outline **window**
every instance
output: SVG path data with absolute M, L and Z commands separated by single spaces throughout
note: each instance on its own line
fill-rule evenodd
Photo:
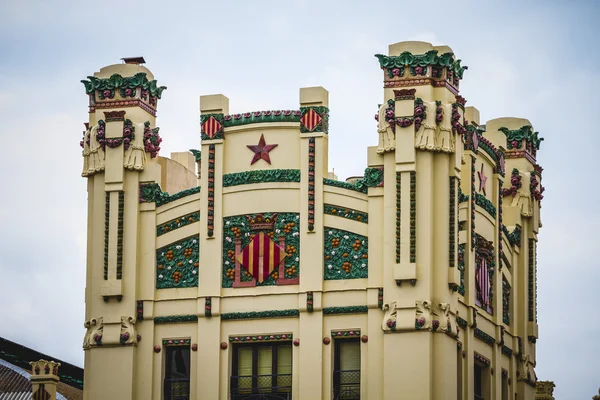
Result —
M 233 353 L 232 374 L 230 383 L 232 400 L 291 400 L 292 376 L 292 347 L 290 342 L 267 343 L 237 344 L 233 345 Z
M 475 353 L 476 360 L 474 366 L 474 400 L 487 400 L 491 399 L 491 381 L 489 365 L 490 365 L 490 361 L 477 353 Z
M 353 338 L 349 339 L 335 339 L 333 384 L 334 400 L 360 400 L 360 395 L 361 362 L 360 351 L 360 342 L 358 338 Z
M 477 364 L 475 364 L 474 369 L 474 396 L 475 400 L 483 400 L 483 381 L 482 383 L 483 377 L 483 368 Z
M 463 398 L 462 394 L 463 392 L 462 388 L 463 380 L 463 363 L 462 350 L 459 348 L 457 351 L 457 399 L 460 399 L 459 400 Z
M 175 346 L 166 346 L 165 350 L 166 360 L 166 365 L 164 383 L 164 400 L 188 400 L 190 389 L 190 345 L 177 345 Z
M 503 370 L 502 373 L 502 400 L 509 400 L 508 385 L 508 374 L 506 370 Z

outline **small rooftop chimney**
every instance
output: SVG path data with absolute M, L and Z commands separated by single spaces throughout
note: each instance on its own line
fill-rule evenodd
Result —
M 136 64 L 134 65 L 144 64 L 145 62 L 145 61 L 143 57 L 129 57 L 128 58 L 124 58 L 120 59 L 123 60 L 125 64 Z

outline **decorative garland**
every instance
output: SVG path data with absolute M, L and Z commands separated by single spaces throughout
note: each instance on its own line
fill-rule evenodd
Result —
M 444 113 L 444 109 L 441 101 L 436 101 L 436 125 L 440 125 L 443 120 Z
M 499 180 L 498 191 L 499 189 L 498 204 L 498 221 L 497 225 L 498 231 L 498 250 L 499 270 L 502 270 L 503 264 L 502 253 L 503 255 L 502 227 L 504 226 L 503 221 L 503 204 L 502 187 L 503 183 L 502 180 Z
M 362 331 L 358 330 L 345 330 L 343 331 L 333 331 L 331 332 L 331 336 L 335 338 L 356 338 L 360 337 Z
M 157 197 L 161 195 L 162 193 L 159 183 L 141 183 L 139 186 L 139 203 L 150 202 L 155 202 Z
M 536 175 L 537 174 L 532 171 L 530 175 L 530 191 L 532 198 L 537 199 L 535 200 L 541 201 L 544 197 L 542 193 L 544 192 L 545 188 L 539 184 L 538 180 L 536 179 Z M 538 191 L 537 186 L 541 186 L 539 190 Z
M 475 179 L 475 160 L 476 162 L 474 155 L 471 158 L 471 248 L 474 249 L 475 247 L 475 201 L 476 195 L 475 197 L 476 192 Z
M 502 354 L 507 355 L 505 356 L 511 357 L 513 354 L 513 350 L 508 347 L 504 345 L 503 347 L 502 345 Z
M 161 206 L 182 198 L 186 197 L 190 195 L 200 193 L 200 186 L 195 187 L 178 192 L 170 196 L 167 192 L 162 193 L 160 197 L 156 199 L 156 206 Z
M 96 140 L 100 145 L 103 150 L 105 150 L 106 144 L 106 139 L 105 135 L 106 133 L 105 128 L 106 130 L 106 125 L 104 120 L 99 120 L 98 123 L 98 128 L 96 134 Z M 90 144 L 90 140 L 89 135 L 86 141 L 89 146 Z
M 157 275 L 156 284 L 156 289 L 198 287 L 199 251 L 198 236 L 194 235 L 170 244 L 156 250 Z
M 461 188 L 459 184 L 458 189 L 458 203 L 460 203 L 467 202 L 469 199 L 469 195 L 467 195 L 463 193 Z
M 240 114 L 224 115 L 224 127 L 231 127 L 257 123 L 286 122 L 300 122 L 301 112 L 298 110 L 273 110 L 269 111 L 261 111 L 247 112 Z
M 495 219 L 496 219 L 496 208 L 493 203 L 480 193 L 474 192 L 475 204 L 480 207 L 484 209 L 487 213 Z
M 535 158 L 535 151 L 539 150 L 541 142 L 545 138 L 540 138 L 538 132 L 534 132 L 532 126 L 526 125 L 516 130 L 510 130 L 505 127 L 500 127 L 498 130 L 504 133 L 506 137 L 507 145 L 507 150 L 519 150 L 524 147 L 531 152 Z M 523 146 L 523 142 L 525 142 L 525 146 Z
M 391 130 L 395 133 L 396 124 L 395 111 L 395 101 L 391 98 L 387 103 L 388 107 L 386 108 L 385 115 L 385 120 L 388 124 Z M 406 93 L 398 94 L 394 100 L 407 100 L 411 99 L 414 100 L 414 92 L 410 94 Z M 379 115 L 377 112 L 375 115 L 375 120 L 379 122 Z M 378 108 L 382 106 L 379 104 Z M 401 90 L 400 92 L 405 92 Z
M 412 171 L 410 173 L 410 263 L 416 263 L 416 172 Z
M 480 140 L 482 136 L 482 129 L 471 125 L 466 125 L 466 127 L 462 124 L 457 121 L 456 124 L 455 132 L 459 134 L 463 137 L 464 141 L 464 150 L 468 150 L 474 152 L 472 153 L 478 154 Z
M 184 190 L 171 195 L 166 192 L 162 192 L 158 183 L 149 183 L 147 184 L 140 184 L 139 203 L 150 202 L 155 202 L 157 207 L 161 206 L 190 195 L 195 194 L 200 192 L 200 188 L 199 186 Z
M 324 204 L 324 214 L 329 215 L 340 217 L 367 224 L 368 222 L 368 213 L 363 212 L 339 206 L 328 204 Z
M 160 150 L 160 144 L 162 143 L 162 139 L 159 134 L 160 127 L 150 128 L 150 122 L 146 121 L 144 124 L 144 148 L 145 152 L 150 153 L 151 158 L 156 158 Z
M 483 331 L 478 328 L 474 328 L 474 336 L 478 339 L 482 341 L 491 346 L 493 346 L 495 342 L 495 338 L 489 335 Z
M 128 150 L 129 146 L 130 148 L 131 141 L 133 141 L 135 137 L 135 128 L 133 125 L 131 120 L 127 119 L 126 119 L 124 123 L 123 136 L 124 150 Z
M 467 328 L 467 321 L 462 318 L 457 316 L 456 319 L 457 324 L 460 328 L 465 329 Z
M 460 279 L 460 283 L 457 290 L 460 294 L 464 296 L 465 294 L 464 276 L 465 274 L 465 249 L 466 245 L 464 244 L 459 244 L 458 247 L 458 255 L 457 266 L 459 271 Z
M 401 263 L 401 192 L 402 194 L 401 185 L 401 178 L 402 172 L 396 172 L 396 263 Z
M 516 225 L 514 231 L 508 234 L 508 239 L 509 241 L 512 245 L 521 246 L 521 233 L 522 231 L 520 226 Z
M 236 173 L 232 173 L 223 175 L 223 187 L 230 187 L 239 185 L 259 183 L 290 182 L 300 182 L 301 171 L 296 169 L 275 169 L 271 170 L 259 170 L 247 171 Z
M 479 139 L 478 147 L 485 151 L 495 163 L 494 172 L 498 173 L 502 178 L 505 174 L 504 165 L 502 152 L 496 149 L 494 145 L 486 138 L 481 134 L 478 139 Z
M 414 117 L 415 131 L 418 131 L 420 128 L 423 120 L 426 119 L 426 106 L 421 98 L 416 98 L 414 104 Z
M 108 98 L 114 98 L 115 89 L 119 89 L 121 97 L 134 97 L 137 89 L 141 88 L 140 95 L 143 99 L 149 92 L 152 97 L 160 99 L 163 91 L 168 87 L 158 85 L 156 80 L 149 81 L 147 77 L 146 73 L 140 72 L 131 77 L 123 77 L 119 74 L 114 74 L 109 78 L 97 78 L 93 76 L 88 76 L 88 80 L 82 80 L 87 94 L 91 94 L 97 91 L 101 99 Z
M 256 342 L 270 342 L 285 341 L 289 341 L 293 339 L 293 334 L 278 334 L 276 335 L 263 335 L 243 336 L 239 336 L 229 337 L 229 342 L 235 343 Z
M 312 291 L 308 291 L 310 292 L 307 292 L 307 302 L 306 300 L 307 310 L 309 312 L 313 312 L 314 310 L 314 296 Z
M 535 309 L 534 302 L 534 293 L 535 263 L 534 265 L 535 260 L 534 256 L 535 246 L 535 239 L 529 239 L 528 244 L 528 320 L 533 322 L 535 320 L 535 316 L 534 309 Z
M 207 237 L 212 237 L 214 232 L 214 209 L 215 205 L 214 200 L 214 192 L 215 170 L 215 145 L 210 143 L 209 148 L 208 173 L 208 177 L 207 216 Z
M 118 191 L 118 213 L 117 236 L 117 272 L 116 270 L 117 279 L 122 279 L 123 242 L 123 234 L 124 212 L 124 191 Z
M 136 313 L 136 317 L 137 321 L 143 321 L 144 319 L 144 315 L 143 311 L 144 307 L 144 303 L 143 300 L 138 300 L 137 302 Z
M 256 311 L 248 312 L 239 312 L 227 313 L 221 314 L 221 320 L 230 320 L 253 319 L 269 318 L 288 317 L 298 317 L 300 313 L 298 309 L 287 309 L 283 310 Z
M 178 345 L 190 345 L 191 343 L 191 339 L 163 339 L 162 342 L 163 346 L 164 346 L 171 345 L 169 346 Z
M 192 322 L 196 322 L 197 320 L 197 315 L 193 314 L 194 315 L 178 315 L 170 316 L 154 317 L 154 323 L 156 324 L 179 323 Z
M 456 244 L 455 240 L 456 220 L 456 177 L 450 177 L 449 180 L 449 265 L 451 268 L 455 267 L 455 250 Z
M 351 279 L 368 278 L 368 237 L 344 230 L 327 227 L 324 228 L 324 280 L 330 280 Z
M 341 307 L 327 307 L 323 308 L 323 315 L 340 314 L 351 314 L 368 313 L 368 306 L 343 306 Z
M 212 315 L 212 298 L 211 296 L 207 296 L 205 299 L 205 317 L 211 317 Z
M 157 234 L 156 232 L 157 237 L 177 229 L 191 224 L 200 221 L 200 212 L 194 212 L 177 218 L 157 226 Z
M 503 297 L 502 301 L 503 311 L 503 321 L 506 325 L 510 325 L 510 300 L 511 288 L 507 281 L 503 277 L 502 281 Z
M 378 308 L 382 309 L 383 308 L 384 300 L 383 296 L 384 290 L 383 288 L 378 288 Z
M 323 181 L 324 185 L 337 187 L 340 188 L 356 191 L 357 192 L 366 194 L 368 189 L 365 185 L 359 187 L 358 185 L 342 181 L 335 180 L 326 178 L 324 178 Z
M 356 182 L 359 185 L 364 185 L 368 187 L 382 187 L 384 184 L 384 171 L 383 167 L 373 167 L 369 168 L 365 168 L 364 177 Z
M 435 78 L 441 78 L 443 69 L 447 69 L 447 79 L 454 84 L 458 84 L 458 80 L 463 78 L 464 71 L 469 67 L 460 65 L 460 60 L 455 60 L 454 54 L 450 52 L 444 53 L 438 56 L 438 50 L 431 50 L 423 54 L 416 54 L 406 51 L 397 56 L 389 56 L 378 54 L 374 56 L 378 58 L 381 68 L 385 70 L 389 79 L 396 77 L 405 77 L 405 68 L 410 72 L 411 76 L 426 76 L 429 70 L 431 70 L 431 76 Z
M 309 137 L 308 162 L 308 230 L 313 232 L 314 228 L 315 187 L 315 137 Z
M 190 149 L 189 151 L 194 155 L 196 163 L 201 161 L 201 151 L 196 149 Z
M 109 237 L 110 212 L 110 193 L 106 191 L 105 196 L 105 218 L 104 241 L 104 280 L 108 280 L 108 269 Z
M 490 366 L 491 363 L 490 360 L 480 354 L 476 352 L 474 352 L 474 360 L 482 364 L 486 367 Z
M 511 195 L 514 197 L 520 188 L 522 187 L 521 178 L 519 171 L 517 168 L 513 168 L 512 172 L 511 173 L 511 186 L 510 188 L 502 189 L 502 196 L 507 196 Z

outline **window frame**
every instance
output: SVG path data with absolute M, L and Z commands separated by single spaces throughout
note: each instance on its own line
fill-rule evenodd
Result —
M 230 393 L 232 399 L 239 395 L 247 396 L 258 393 L 266 394 L 273 393 L 285 393 L 289 392 L 290 396 L 292 387 L 291 382 L 291 377 L 293 374 L 293 349 L 291 340 L 277 341 L 272 342 L 268 341 L 254 342 L 249 343 L 245 342 L 232 344 L 232 366 L 229 385 Z M 240 388 L 239 383 L 239 350 L 245 348 L 252 348 L 252 384 L 250 388 Z M 259 348 L 268 346 L 271 350 L 271 386 L 259 386 L 258 376 L 270 376 L 268 375 L 258 375 L 259 357 Z M 291 361 L 290 386 L 278 386 L 277 378 L 282 375 L 289 375 L 287 374 L 278 374 L 278 355 L 280 348 L 289 345 Z
M 188 385 L 187 390 L 187 399 L 190 399 L 191 391 L 191 370 L 192 366 L 191 357 L 191 346 L 189 343 L 183 344 L 177 344 L 172 344 L 164 345 L 164 352 L 165 356 L 164 367 L 164 375 L 162 381 L 162 392 L 164 400 L 183 400 L 185 395 L 173 397 L 172 390 L 167 391 L 171 383 L 176 381 L 183 382 L 187 381 Z M 170 377 L 171 367 L 170 352 L 175 351 L 175 349 L 182 349 L 187 350 L 187 355 L 188 359 L 187 366 L 187 379 L 183 378 L 176 378 Z
M 359 337 L 344 337 L 342 338 L 335 338 L 333 348 L 334 352 L 332 384 L 332 399 L 336 400 L 338 399 L 359 400 L 360 398 L 361 383 L 362 377 L 362 355 L 361 342 Z M 360 363 L 358 371 L 359 373 L 358 387 L 358 392 L 356 397 L 339 397 L 344 393 L 336 393 L 336 389 L 341 392 L 341 377 L 340 373 L 345 371 L 340 370 L 341 356 L 341 347 L 342 343 L 358 343 Z M 354 383 L 350 383 L 349 385 L 354 385 Z

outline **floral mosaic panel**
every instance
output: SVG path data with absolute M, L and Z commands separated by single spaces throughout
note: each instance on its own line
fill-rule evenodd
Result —
M 368 238 L 358 234 L 339 229 L 325 227 L 324 244 L 324 280 L 330 280 L 351 279 L 364 278 L 368 278 Z
M 235 244 L 236 239 L 240 239 L 242 252 L 249 245 L 256 235 L 262 232 L 277 245 L 279 245 L 279 238 L 283 237 L 285 243 L 283 249 L 285 254 L 284 263 L 284 277 L 279 277 L 279 267 L 274 268 L 267 278 L 260 282 L 256 280 L 256 286 L 274 286 L 279 278 L 294 279 L 299 277 L 300 269 L 300 242 L 299 237 L 300 215 L 296 213 L 262 213 L 227 217 L 223 219 L 223 243 L 222 288 L 231 288 L 236 280 L 235 261 L 236 261 Z M 249 282 L 253 281 L 253 275 L 241 264 L 239 282 Z M 253 225 L 259 217 L 265 219 L 261 226 Z
M 199 248 L 198 237 L 199 236 L 195 235 L 173 243 L 158 249 L 156 253 L 157 270 L 156 289 L 198 287 Z

